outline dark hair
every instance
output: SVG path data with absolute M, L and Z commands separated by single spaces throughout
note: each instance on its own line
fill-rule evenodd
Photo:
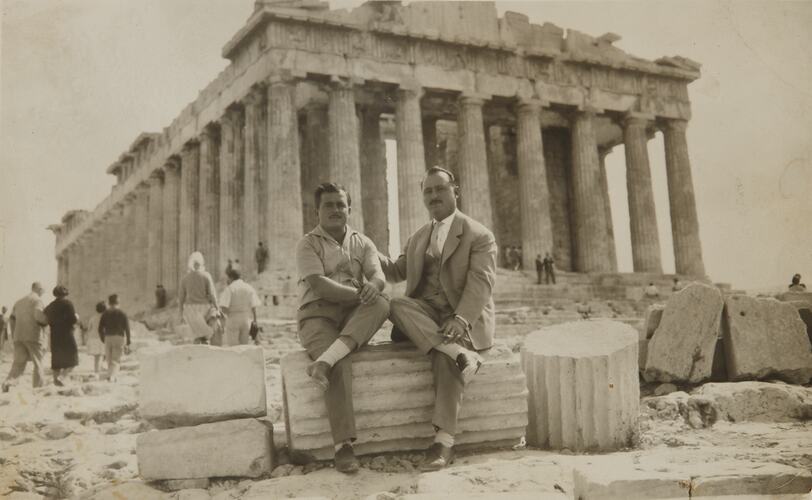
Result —
M 65 287 L 61 285 L 57 285 L 53 290 L 52 292 L 55 297 L 59 298 L 64 297 L 68 295 L 68 289 Z
M 227 269 L 225 273 L 227 277 L 233 281 L 233 280 L 237 280 L 241 278 L 241 274 L 240 271 L 232 268 L 231 269 Z
M 96 304 L 95 309 L 97 313 L 102 313 L 106 311 L 107 307 L 104 301 L 101 301 Z
M 342 192 L 346 195 L 348 208 L 351 204 L 351 198 L 349 193 L 343 185 L 331 182 L 326 182 L 318 185 L 316 189 L 314 194 L 316 210 L 320 208 L 320 204 L 321 198 L 323 193 L 338 193 Z
M 801 275 L 799 274 L 795 274 L 792 278 L 792 284 L 799 284 L 801 279 Z
M 118 305 L 118 295 L 116 294 L 112 294 L 108 296 L 108 303 L 111 305 Z
M 456 182 L 454 174 L 450 171 L 442 167 L 438 166 L 432 166 L 426 170 L 424 175 L 420 182 L 420 186 L 422 187 L 426 178 L 430 175 L 437 174 L 444 174 L 448 177 L 451 184 L 456 186 Z

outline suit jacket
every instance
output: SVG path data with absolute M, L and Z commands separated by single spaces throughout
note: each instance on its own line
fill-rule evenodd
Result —
M 14 317 L 13 337 L 15 341 L 24 342 L 41 342 L 43 339 L 42 335 L 43 327 L 49 323 L 44 313 L 43 303 L 39 296 L 32 292 L 15 303 L 12 309 L 11 317 Z
M 495 308 L 492 295 L 496 274 L 496 261 L 497 247 L 492 232 L 484 226 L 461 212 L 457 211 L 453 219 L 443 248 L 440 267 L 440 282 L 448 300 L 456 313 L 466 319 L 471 325 L 470 338 L 475 349 L 481 350 L 492 347 L 495 327 Z M 423 275 L 423 266 L 433 224 L 429 222 L 416 231 L 408 240 L 403 253 L 394 261 L 381 255 L 381 264 L 388 281 L 398 282 L 406 279 L 406 296 L 414 298 Z

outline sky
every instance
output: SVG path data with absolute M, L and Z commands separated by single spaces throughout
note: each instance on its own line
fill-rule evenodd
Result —
M 31 281 L 41 280 L 48 291 L 55 283 L 54 236 L 45 229 L 70 209 L 93 209 L 110 191 L 114 178 L 103 172 L 143 131 L 161 131 L 228 63 L 220 55 L 222 47 L 243 24 L 253 9 L 253 0 L 3 0 L 0 33 L 0 304 L 9 306 L 28 291 Z M 796 271 L 812 281 L 812 85 L 812 1 L 794 2 L 703 1 L 687 2 L 640 1 L 624 2 L 497 2 L 498 11 L 524 12 L 535 23 L 549 22 L 597 36 L 610 31 L 623 37 L 615 45 L 633 55 L 650 59 L 678 54 L 702 63 L 702 77 L 689 86 L 693 115 L 687 134 L 706 271 L 714 281 L 730 283 L 736 288 L 760 289 L 785 285 Z M 619 269 L 632 271 L 623 146 L 618 146 L 606 159 Z M 664 271 L 674 272 L 662 138 L 658 134 L 649 145 Z M 359 2 L 333 1 L 333 8 L 347 8 Z

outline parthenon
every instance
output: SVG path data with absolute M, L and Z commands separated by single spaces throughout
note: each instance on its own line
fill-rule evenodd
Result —
M 254 251 L 258 241 L 266 242 L 270 255 L 268 272 L 294 276 L 296 240 L 316 223 L 312 195 L 316 184 L 330 180 L 344 184 L 352 197 L 351 224 L 369 235 L 381 251 L 389 249 L 389 197 L 396 197 L 401 243 L 426 219 L 418 184 L 427 165 L 443 165 L 458 175 L 461 209 L 493 230 L 500 245 L 520 244 L 526 269 L 537 255 L 552 252 L 560 269 L 583 273 L 613 273 L 617 268 L 604 158 L 615 145 L 624 145 L 634 272 L 663 273 L 647 145 L 657 130 L 663 134 L 676 274 L 700 277 L 705 276 L 686 136 L 691 111 L 687 85 L 700 76 L 699 64 L 679 56 L 647 61 L 612 46 L 620 38 L 612 32 L 596 37 L 550 24 L 531 24 L 525 15 L 508 11 L 500 19 L 493 2 L 369 2 L 350 11 L 333 9 L 318 0 L 258 0 L 250 18 L 221 51 L 231 63 L 161 133 L 142 133 L 105 171 L 118 179 L 110 194 L 91 211 L 72 210 L 50 228 L 55 233 L 59 283 L 69 287 L 81 312 L 109 293 L 118 292 L 133 309 L 147 304 L 156 284 L 162 283 L 172 297 L 191 251 L 201 250 L 214 277 L 221 276 L 227 259 L 240 258 L 244 274 L 255 276 Z M 386 171 L 396 167 L 398 192 L 388 187 Z M 386 140 L 396 143 L 396 158 L 386 158 Z

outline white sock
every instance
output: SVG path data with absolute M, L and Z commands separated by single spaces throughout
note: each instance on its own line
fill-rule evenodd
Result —
M 434 442 L 439 443 L 447 447 L 453 447 L 454 443 L 454 436 L 442 430 L 438 430 L 435 437 Z
M 331 345 L 316 361 L 321 361 L 333 366 L 344 357 L 350 353 L 350 348 L 340 339 L 336 339 Z
M 458 355 L 467 350 L 458 344 L 454 343 L 445 344 L 441 343 L 434 347 L 434 349 L 449 356 L 453 361 L 456 361 Z
M 334 448 L 336 452 L 340 450 L 345 444 L 351 446 L 352 441 L 350 440 L 346 440 L 334 445 Z

